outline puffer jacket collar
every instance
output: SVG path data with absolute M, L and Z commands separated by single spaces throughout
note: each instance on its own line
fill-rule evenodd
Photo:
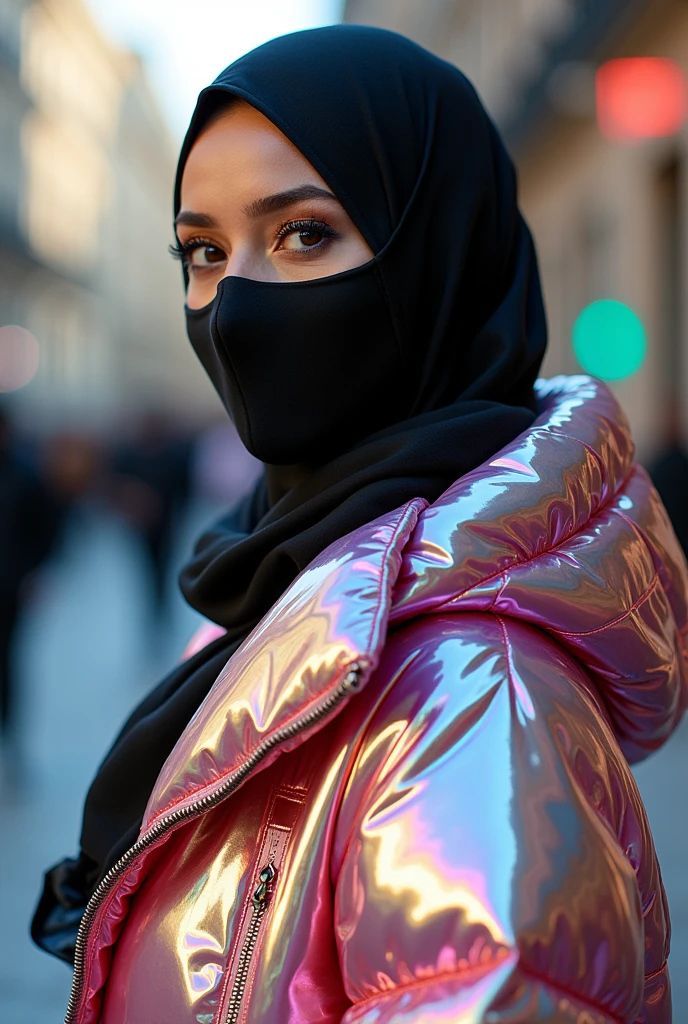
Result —
M 562 377 L 537 383 L 541 412 L 533 425 L 487 463 L 461 478 L 432 507 L 419 498 L 334 543 L 298 577 L 227 665 L 170 756 L 156 784 L 145 815 L 143 832 L 162 816 L 211 795 L 258 751 L 264 768 L 281 752 L 300 744 L 320 726 L 319 708 L 327 707 L 329 719 L 365 683 L 376 667 L 389 623 L 397 624 L 417 615 L 479 610 L 517 617 L 554 633 L 594 673 L 627 756 L 636 759 L 663 742 L 678 717 L 687 622 L 681 551 L 661 548 L 654 535 L 667 534 L 662 507 L 652 496 L 646 476 L 635 463 L 627 421 L 607 386 L 589 377 Z M 356 678 L 348 693 L 340 690 L 353 666 Z M 629 691 L 637 713 L 629 715 Z M 614 710 L 623 704 L 622 722 Z
M 230 660 L 163 767 L 150 798 L 141 833 L 147 832 L 156 820 L 214 795 L 249 767 L 265 768 L 280 754 L 303 742 L 365 685 L 376 666 L 385 640 L 394 584 L 401 567 L 402 553 L 427 501 L 419 497 L 329 546 L 293 583 Z

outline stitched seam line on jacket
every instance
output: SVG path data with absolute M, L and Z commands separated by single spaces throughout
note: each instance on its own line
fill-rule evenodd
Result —
M 449 607 L 474 590 L 481 587 L 502 575 L 514 569 L 527 564 L 544 555 L 557 553 L 558 549 L 570 542 L 584 527 L 592 523 L 602 514 L 607 511 L 610 504 L 625 487 L 637 469 L 635 462 L 626 477 L 621 481 L 617 490 L 609 495 L 605 502 L 601 503 L 597 509 L 582 526 L 574 529 L 557 543 L 535 552 L 526 558 L 516 559 L 505 567 L 502 567 L 472 583 L 463 590 L 446 600 L 442 599 L 437 607 L 429 610 L 436 612 Z M 557 435 L 567 437 L 570 435 Z M 584 442 L 580 442 L 585 447 Z M 575 438 L 571 440 L 580 440 Z
M 428 978 L 418 978 L 413 981 L 396 986 L 387 992 L 377 993 L 354 1002 L 351 1008 L 355 1009 L 365 1004 L 374 1002 L 383 1003 L 408 991 L 431 985 L 441 985 L 447 981 L 459 980 L 467 980 L 472 975 L 485 976 L 506 962 L 507 957 L 488 970 L 481 971 L 475 969 L 453 972 L 442 972 Z M 514 966 L 517 971 L 526 976 L 547 986 L 552 989 L 578 1001 L 581 1005 L 595 1010 L 617 1024 L 624 1024 L 626 1018 L 619 1016 L 610 1010 L 556 981 L 541 975 L 525 966 L 519 961 Z M 517 948 L 512 948 L 511 952 L 518 952 Z
M 561 636 L 565 636 L 574 638 L 595 635 L 615 626 L 630 616 L 640 605 L 646 601 L 659 583 L 661 588 L 661 583 L 658 572 L 656 572 L 651 581 L 643 593 L 629 608 L 616 618 L 608 622 L 603 625 L 587 631 L 573 632 L 574 631 L 561 630 L 549 625 L 545 627 L 546 631 Z
M 511 687 L 515 690 L 515 682 L 514 677 L 516 673 L 512 658 L 512 651 L 505 622 L 501 616 L 495 616 L 501 630 L 504 644 L 508 681 Z M 570 995 L 574 995 L 573 991 L 567 989 L 556 982 L 552 982 L 547 976 L 539 974 L 525 965 L 519 964 L 522 972 L 546 983 Z M 595 812 L 600 822 L 610 833 L 615 843 L 620 847 L 619 837 L 611 827 L 610 823 L 586 800 L 591 809 Z M 621 1020 L 599 1005 L 587 1000 L 587 1005 L 595 1008 L 616 1020 Z M 576 999 L 582 999 L 577 994 Z
M 509 958 L 518 953 L 516 947 L 500 947 L 506 951 L 507 955 L 490 966 L 469 967 L 461 970 L 441 972 L 427 978 L 415 978 L 409 982 L 405 982 L 383 992 L 378 992 L 355 1001 L 349 1009 L 354 1009 L 368 1004 L 383 1003 L 400 994 L 434 984 L 442 984 L 448 981 L 465 981 L 474 976 L 478 981 L 507 962 Z
M 654 551 L 645 530 L 640 525 L 635 523 L 618 508 L 613 510 L 616 515 L 630 525 L 642 541 L 646 549 L 653 564 L 655 564 L 655 558 Z M 683 637 L 688 630 L 688 621 L 685 623 L 683 628 L 679 627 L 676 618 L 669 595 L 660 575 L 659 570 L 656 571 L 659 577 L 660 586 L 665 596 L 668 607 L 679 639 L 683 639 Z M 684 660 L 684 667 L 687 659 L 686 651 L 681 650 Z M 686 671 L 680 673 L 685 682 Z M 681 649 L 682 645 L 680 643 L 676 645 Z
M 508 576 L 505 571 L 502 575 L 502 580 L 501 584 L 496 592 L 490 605 L 490 609 L 491 613 L 500 599 L 506 587 L 508 582 Z
M 653 564 L 656 564 L 656 553 L 647 536 L 646 532 L 642 527 L 618 508 L 611 510 L 616 516 L 626 522 L 640 538 Z M 677 630 L 679 629 L 678 624 L 676 623 L 670 599 L 663 582 L 661 585 L 667 599 Z M 688 620 L 683 628 L 688 630 Z
M 565 985 L 538 972 L 527 965 L 519 963 L 518 968 L 521 973 L 567 996 L 575 999 L 583 1005 L 591 1008 L 604 1015 L 618 1024 L 623 1024 L 627 1019 L 626 1015 L 622 1017 L 585 995 L 579 993 Z
M 508 680 L 511 686 L 514 686 L 515 667 L 513 665 L 511 655 L 511 646 L 508 639 L 508 635 L 505 622 L 501 616 L 495 616 L 500 626 L 504 643 Z M 564 987 L 531 969 L 527 965 L 519 964 L 520 968 L 523 973 L 546 983 L 569 995 L 575 995 L 573 991 Z M 608 828 L 616 844 L 620 846 L 619 838 L 611 827 L 610 823 L 597 812 L 600 822 Z M 611 1013 L 600 1005 L 592 1002 L 586 997 L 587 1005 L 595 1008 L 616 1020 L 623 1021 Z M 644 976 L 644 982 L 665 970 L 666 962 L 656 971 Z M 580 1000 L 580 995 L 575 997 Z M 596 809 L 590 805 L 592 810 Z
M 172 800 L 150 818 L 146 830 L 150 829 L 153 822 L 178 805 L 191 798 L 195 798 L 205 787 L 200 787 Z M 212 785 L 215 786 L 238 769 L 265 741 L 265 737 L 247 752 L 230 768 L 214 779 Z M 405 523 L 407 511 L 415 499 L 405 505 L 392 531 L 392 535 L 384 550 L 385 560 L 389 550 L 397 537 L 401 526 Z M 316 705 L 322 701 L 323 697 L 322 693 L 313 697 L 305 707 L 300 707 L 292 716 L 279 726 L 279 730 L 285 728 L 308 711 L 311 706 Z M 374 615 L 376 621 L 382 602 L 382 594 L 387 577 L 383 569 Z M 376 625 L 374 621 L 370 634 L 367 645 L 369 649 Z M 368 656 L 368 652 L 361 652 L 361 656 Z
M 608 475 L 605 471 L 600 455 L 589 443 L 580 438 L 576 438 L 572 435 L 559 431 L 554 428 L 551 432 L 557 436 L 576 441 L 584 447 L 591 455 L 598 466 L 600 473 L 601 479 L 608 479 Z M 612 492 L 610 492 L 612 496 L 617 494 L 632 471 L 635 467 L 633 456 L 635 452 L 631 452 L 630 466 L 618 488 Z M 607 502 L 610 500 L 608 496 Z M 606 502 L 601 503 L 606 505 Z
M 668 959 L 669 958 L 665 959 L 660 967 L 654 971 L 651 972 L 644 975 L 644 981 L 647 982 L 652 980 L 656 977 L 663 973 L 666 969 L 668 964 Z
M 511 645 L 509 641 L 505 622 L 501 616 L 497 615 L 495 617 L 500 629 L 504 646 L 507 671 L 507 679 L 510 686 L 514 691 L 516 687 L 515 680 L 516 671 L 512 661 Z

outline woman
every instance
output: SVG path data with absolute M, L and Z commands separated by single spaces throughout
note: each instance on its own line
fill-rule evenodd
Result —
M 42 945 L 76 963 L 68 1021 L 137 1024 L 209 1022 L 669 1022 L 668 912 L 648 823 L 627 763 L 657 749 L 673 731 L 685 703 L 686 570 L 672 530 L 645 473 L 635 464 L 626 420 L 604 385 L 583 376 L 534 384 L 546 342 L 536 256 L 517 207 L 513 168 L 492 125 L 463 75 L 401 37 L 378 30 L 341 26 L 281 37 L 237 61 L 202 93 L 182 150 L 176 188 L 177 247 L 186 273 L 188 334 L 249 451 L 265 463 L 264 479 L 246 505 L 203 537 L 181 583 L 188 600 L 214 624 L 183 664 L 132 715 L 92 784 L 85 811 L 81 856 L 50 872 L 33 931 Z

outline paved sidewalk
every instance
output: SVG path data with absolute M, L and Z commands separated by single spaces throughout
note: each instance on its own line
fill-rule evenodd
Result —
M 0 1021 L 5 1024 L 60 1024 L 68 997 L 70 969 L 34 949 L 26 931 L 45 867 L 76 849 L 81 805 L 86 786 L 106 748 L 129 709 L 178 657 L 198 618 L 175 597 L 166 634 L 154 644 L 146 630 L 148 611 L 141 588 L 145 581 L 133 542 L 116 523 L 86 515 L 72 532 L 61 558 L 47 575 L 41 596 L 24 626 L 20 648 L 27 778 L 22 790 L 0 796 Z M 665 749 L 636 771 L 652 823 L 673 913 L 674 937 L 672 958 L 676 1024 L 688 1021 L 688 872 L 685 865 L 688 840 L 688 728 L 686 724 Z M 198 521 L 208 521 L 211 513 L 198 513 L 189 524 L 188 534 L 197 533 Z
M 671 977 L 674 1000 L 674 1024 L 687 1024 L 688 1016 L 688 716 L 667 745 L 648 760 L 635 768 L 634 772 L 649 816 L 671 910 L 672 930 Z
M 165 636 L 156 638 L 145 631 L 150 615 L 145 597 L 147 581 L 134 542 L 116 522 L 86 515 L 76 524 L 57 563 L 47 573 L 36 603 L 25 621 L 19 646 L 19 667 L 23 686 L 22 701 L 23 785 L 14 793 L 5 786 L 0 792 L 0 1021 L 4 1024 L 59 1024 L 63 1019 L 70 985 L 71 969 L 36 949 L 28 938 L 28 925 L 46 866 L 77 850 L 81 805 L 90 778 L 129 710 L 178 657 L 199 618 L 176 597 Z

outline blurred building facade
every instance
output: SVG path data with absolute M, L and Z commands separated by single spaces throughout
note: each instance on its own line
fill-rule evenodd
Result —
M 147 408 L 173 412 L 178 419 L 193 419 L 207 407 L 214 412 L 214 396 L 185 340 L 180 273 L 165 250 L 171 238 L 171 194 L 176 159 L 175 146 L 150 91 L 139 58 L 114 47 L 102 35 L 81 0 L 0 0 L 0 132 L 4 143 L 0 172 L 0 324 L 17 324 L 29 329 L 39 341 L 40 365 L 32 382 L 9 397 L 16 416 L 40 430 L 62 427 L 106 428 Z
M 631 420 L 641 458 L 649 459 L 662 447 L 671 428 L 672 410 L 678 406 L 684 443 L 688 435 L 684 406 L 688 390 L 688 345 L 685 304 L 688 293 L 688 133 L 685 128 L 671 138 L 648 139 L 631 145 L 609 141 L 599 132 L 595 114 L 595 72 L 601 63 L 616 57 L 656 56 L 669 58 L 688 70 L 688 6 L 680 0 L 424 0 L 346 0 L 345 21 L 377 25 L 401 32 L 458 66 L 471 78 L 506 138 L 519 167 L 521 205 L 537 241 L 550 323 L 550 347 L 544 369 L 545 374 L 580 371 L 571 346 L 571 329 L 580 310 L 598 298 L 613 298 L 630 304 L 646 326 L 649 351 L 639 372 L 612 385 Z

